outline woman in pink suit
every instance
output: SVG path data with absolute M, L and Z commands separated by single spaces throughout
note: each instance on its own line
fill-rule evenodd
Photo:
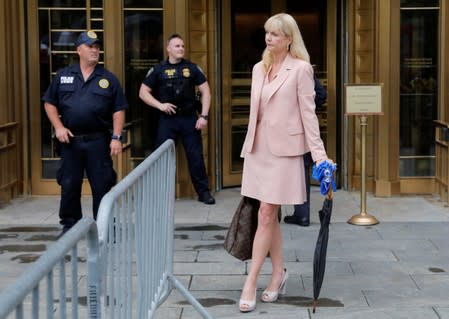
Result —
M 266 46 L 261 61 L 254 66 L 252 74 L 251 103 L 248 130 L 241 154 L 244 159 L 244 163 L 241 194 L 245 196 L 260 200 L 259 219 L 253 247 L 251 268 L 243 287 L 239 305 L 240 312 L 249 312 L 255 309 L 257 281 L 260 271 L 268 252 L 272 263 L 272 275 L 270 283 L 261 296 L 262 302 L 275 302 L 280 294 L 285 293 L 285 289 L 288 273 L 283 263 L 281 233 L 277 215 L 281 204 L 301 204 L 306 201 L 305 174 L 302 155 L 310 151 L 314 162 L 319 163 L 328 159 L 320 135 L 318 120 L 315 114 L 313 69 L 309 61 L 309 56 L 297 24 L 293 17 L 282 12 L 269 18 L 264 25 Z

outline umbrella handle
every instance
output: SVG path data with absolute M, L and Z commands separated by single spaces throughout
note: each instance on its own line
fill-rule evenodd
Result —
M 333 191 L 332 187 L 330 187 L 328 192 L 326 196 L 329 200 L 332 200 L 333 198 Z

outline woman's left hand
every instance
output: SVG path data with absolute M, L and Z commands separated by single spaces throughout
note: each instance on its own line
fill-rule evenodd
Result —
M 316 162 L 316 166 L 318 166 L 323 162 L 327 161 L 328 163 L 332 164 L 334 163 L 332 159 L 326 158 L 328 159 L 323 159 Z

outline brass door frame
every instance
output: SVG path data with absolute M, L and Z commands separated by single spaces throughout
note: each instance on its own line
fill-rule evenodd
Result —
M 326 46 L 327 54 L 327 90 L 328 96 L 327 117 L 328 121 L 327 130 L 327 148 L 326 150 L 328 157 L 338 161 L 337 154 L 337 96 L 336 92 L 337 86 L 337 11 L 338 13 L 336 1 L 332 0 L 327 0 L 327 42 Z
M 41 178 L 42 167 L 41 158 L 41 144 L 40 131 L 41 127 L 40 100 L 40 80 L 29 81 L 30 111 L 30 143 L 31 165 L 31 190 L 32 194 L 43 195 L 51 195 L 59 193 L 60 188 L 54 179 L 45 179 Z M 39 57 L 40 51 L 39 43 L 38 6 L 38 0 L 30 0 L 28 3 L 28 52 L 27 57 L 29 62 L 28 71 L 29 79 L 40 79 Z
M 241 172 L 232 172 L 232 125 L 248 125 L 248 119 L 232 119 L 230 109 L 232 106 L 232 67 L 230 61 L 232 60 L 231 41 L 232 36 L 231 31 L 231 6 L 230 1 L 221 1 L 222 33 L 221 55 L 223 61 L 221 65 L 222 77 L 222 132 L 222 187 L 241 185 Z M 327 145 L 326 150 L 329 157 L 337 161 L 337 96 L 336 92 L 337 86 L 337 1 L 327 0 L 327 40 L 326 51 L 327 74 L 326 83 L 328 96 L 327 107 Z M 274 1 L 272 7 L 272 12 L 278 12 L 283 11 L 285 4 L 281 1 Z M 235 98 L 234 102 L 241 103 L 249 105 L 249 97 L 238 101 Z M 248 84 L 245 79 L 243 84 Z
M 221 64 L 222 76 L 222 106 L 223 110 L 222 115 L 222 121 L 223 125 L 222 134 L 222 145 L 223 149 L 222 154 L 222 183 L 224 187 L 231 185 L 239 185 L 241 180 L 241 173 L 232 174 L 232 157 L 230 156 L 232 148 L 232 131 L 227 128 L 232 128 L 232 120 L 230 112 L 230 108 L 232 108 L 231 100 L 232 88 L 232 68 L 231 63 L 226 63 L 223 61 L 231 61 L 232 55 L 231 45 L 224 45 L 231 43 L 231 5 L 230 1 L 221 1 L 222 9 L 222 50 L 221 54 L 223 63 Z

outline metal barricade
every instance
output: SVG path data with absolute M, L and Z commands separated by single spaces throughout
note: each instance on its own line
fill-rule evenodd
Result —
M 30 318 L 43 318 L 42 313 L 46 313 L 46 318 L 78 318 L 79 296 L 78 288 L 80 276 L 78 269 L 78 258 L 79 244 L 82 239 L 87 238 L 87 280 L 86 291 L 81 291 L 87 296 L 87 318 L 100 318 L 98 303 L 101 265 L 100 265 L 97 227 L 94 220 L 89 217 L 84 217 L 61 238 L 55 243 L 34 263 L 11 284 L 0 293 L 0 319 L 10 318 L 15 310 L 15 319 Z M 69 261 L 71 266 L 70 276 L 66 277 L 66 265 Z M 67 303 L 71 303 L 71 311 L 67 312 Z M 44 280 L 47 286 L 43 288 L 39 286 Z M 59 286 L 59 294 L 55 293 L 55 285 Z M 41 294 L 45 298 L 45 302 L 40 300 Z M 70 297 L 67 293 L 71 290 Z
M 169 296 L 173 288 L 177 289 L 196 310 L 206 319 L 213 319 L 203 307 L 177 279 L 173 273 L 174 233 L 175 165 L 175 149 L 173 141 L 168 140 L 103 197 L 100 205 L 97 224 L 91 217 L 84 217 L 62 237 L 55 243 L 12 284 L 5 288 L 0 294 L 0 319 L 6 319 L 15 309 L 15 318 L 41 318 L 40 314 L 46 310 L 46 318 L 54 318 L 57 313 L 59 318 L 78 318 L 79 299 L 82 294 L 87 298 L 87 318 L 153 318 L 157 309 Z M 80 241 L 87 237 L 87 285 L 79 285 L 81 276 L 78 270 L 78 253 Z M 70 285 L 67 284 L 66 264 L 69 260 L 71 264 Z M 46 280 L 46 291 L 41 294 L 40 282 Z M 59 294 L 54 293 L 54 284 L 59 285 Z M 66 312 L 68 300 L 71 304 L 71 313 Z M 29 300 L 31 317 L 25 308 Z M 45 297 L 47 301 L 41 301 L 41 295 Z M 69 298 L 67 290 L 72 290 Z
M 103 267 L 102 271 L 101 298 L 101 311 L 104 318 L 153 318 L 158 306 L 164 302 L 174 286 L 203 317 L 208 319 L 212 318 L 202 306 L 176 278 L 173 273 L 174 233 L 175 168 L 175 149 L 173 140 L 168 140 L 163 144 L 103 197 L 100 205 L 97 222 L 99 234 L 100 252 Z

